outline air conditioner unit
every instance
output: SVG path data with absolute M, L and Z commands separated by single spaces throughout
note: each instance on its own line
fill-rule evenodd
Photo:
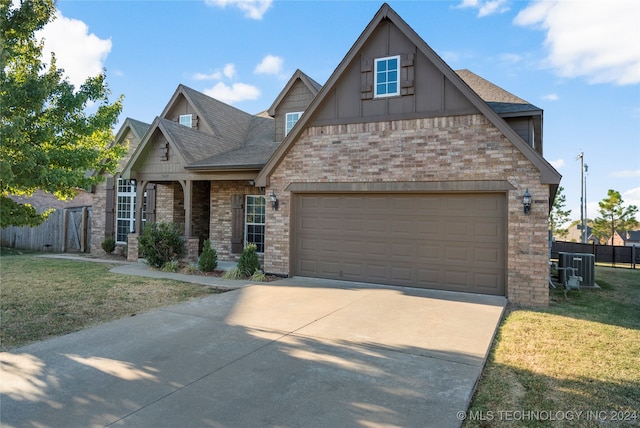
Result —
M 585 253 L 577 253 L 559 252 L 558 255 L 559 277 L 561 283 L 564 283 L 567 269 L 565 268 L 573 268 L 575 272 L 575 275 L 582 277 L 581 286 L 595 286 L 595 257 L 593 254 Z

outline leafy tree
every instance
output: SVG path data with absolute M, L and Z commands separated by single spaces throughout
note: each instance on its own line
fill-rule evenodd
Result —
M 623 206 L 623 201 L 619 192 L 609 188 L 607 198 L 603 199 L 599 204 L 599 212 L 602 217 L 597 217 L 594 221 L 593 231 L 594 235 L 604 242 L 608 241 L 617 232 L 623 233 L 636 227 L 638 223 L 635 216 L 639 209 L 635 205 Z
M 113 172 L 126 149 L 118 146 L 110 147 L 113 139 L 112 129 L 122 109 L 122 97 L 110 105 L 108 98 L 109 93 L 104 73 L 88 79 L 77 89 L 63 77 L 63 70 L 56 68 L 55 54 L 46 65 L 42 58 L 43 42 L 36 39 L 35 33 L 56 17 L 54 0 L 23 0 L 14 7 L 11 0 L 0 0 L 0 227 L 15 225 L 35 226 L 45 220 L 49 212 L 39 213 L 30 205 L 17 203 L 10 199 L 11 195 L 30 195 L 38 189 L 51 193 L 62 199 L 73 197 L 79 189 L 88 188 L 101 180 L 100 171 Z M 91 107 L 96 113 L 87 114 L 87 107 Z
M 563 228 L 562 226 L 567 223 L 570 219 L 571 210 L 565 210 L 566 201 L 566 197 L 563 193 L 564 189 L 561 185 L 557 191 L 549 218 L 549 227 L 554 236 L 565 237 L 568 235 L 568 228 Z

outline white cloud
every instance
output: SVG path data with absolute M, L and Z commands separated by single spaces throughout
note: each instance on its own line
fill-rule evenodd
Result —
M 224 76 L 230 79 L 234 77 L 236 73 L 235 65 L 231 63 L 226 64 L 222 70 L 217 70 L 213 72 L 208 74 L 202 73 L 196 73 L 191 77 L 196 80 L 221 80 Z
M 627 178 L 640 177 L 640 169 L 636 170 L 625 170 L 613 172 L 611 175 L 614 177 L 619 178 Z
M 110 39 L 101 39 L 94 34 L 89 32 L 88 26 L 83 21 L 65 17 L 58 11 L 55 13 L 56 19 L 47 24 L 42 30 L 35 34 L 38 39 L 44 38 L 43 60 L 48 63 L 52 52 L 55 52 L 57 67 L 64 69 L 64 74 L 77 89 L 89 77 L 95 77 L 103 71 L 105 61 L 112 48 L 112 43 Z
M 207 74 L 203 73 L 196 73 L 192 76 L 194 80 L 220 80 L 222 77 L 222 73 L 219 71 L 215 71 L 215 72 Z
M 213 87 L 204 91 L 205 94 L 223 102 L 231 104 L 242 101 L 258 99 L 261 94 L 260 90 L 256 87 L 248 84 L 240 83 L 235 83 L 229 86 L 222 82 L 219 82 Z
M 227 64 L 226 64 L 222 72 L 225 77 L 229 78 L 233 78 L 235 75 L 236 74 L 235 65 L 231 63 Z
M 478 10 L 478 17 L 483 17 L 491 15 L 497 13 L 503 13 L 509 10 L 506 0 L 463 0 L 461 4 L 456 7 L 461 8 L 472 8 Z
M 556 101 L 560 98 L 559 97 L 558 95 L 554 93 L 549 93 L 551 94 L 543 95 L 541 98 L 548 101 Z
M 270 7 L 273 1 L 274 0 L 205 0 L 205 4 L 224 8 L 229 5 L 236 7 L 245 12 L 245 17 L 257 20 L 261 20 L 263 16 Z
M 266 55 L 263 59 L 256 67 L 254 71 L 257 74 L 272 74 L 276 75 L 282 73 L 283 63 L 283 58 L 276 56 L 270 55 Z
M 621 193 L 622 200 L 624 201 L 624 206 L 635 205 L 636 207 L 640 207 L 640 187 L 636 187 Z
M 547 59 L 548 65 L 563 77 L 584 77 L 591 83 L 614 83 L 620 85 L 640 83 L 640 50 L 637 45 L 640 35 L 640 26 L 637 19 L 640 14 L 640 2 L 633 0 L 618 0 L 548 1 L 535 0 L 515 17 L 514 24 L 522 26 L 529 26 L 546 31 L 545 44 L 549 51 Z
M 564 159 L 556 159 L 558 160 L 549 161 L 550 164 L 556 169 L 558 169 L 564 166 L 565 164 L 565 163 Z

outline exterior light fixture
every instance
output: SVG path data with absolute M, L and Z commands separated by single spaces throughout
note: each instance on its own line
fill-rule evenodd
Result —
M 272 208 L 276 210 L 278 209 L 279 202 L 275 193 L 273 189 L 272 192 L 269 198 Z
M 523 196 L 523 200 L 524 214 L 529 216 L 531 208 L 532 198 L 531 194 L 529 192 L 528 188 L 527 188 L 524 195 Z

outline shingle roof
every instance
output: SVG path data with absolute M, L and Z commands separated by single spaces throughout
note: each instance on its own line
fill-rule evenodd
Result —
M 147 123 L 135 119 L 129 118 L 128 119 L 131 127 L 133 131 L 137 134 L 138 138 L 142 139 L 142 138 L 147 131 L 151 125 Z
M 179 86 L 198 113 L 200 120 L 204 120 L 211 129 L 213 129 L 215 136 L 226 143 L 229 149 L 239 148 L 244 144 L 247 132 L 252 123 L 254 116 L 183 85 Z
M 485 79 L 466 69 L 455 71 L 458 76 L 484 101 L 490 106 L 492 110 L 499 114 L 529 111 L 540 111 L 541 109 L 535 106 Z

